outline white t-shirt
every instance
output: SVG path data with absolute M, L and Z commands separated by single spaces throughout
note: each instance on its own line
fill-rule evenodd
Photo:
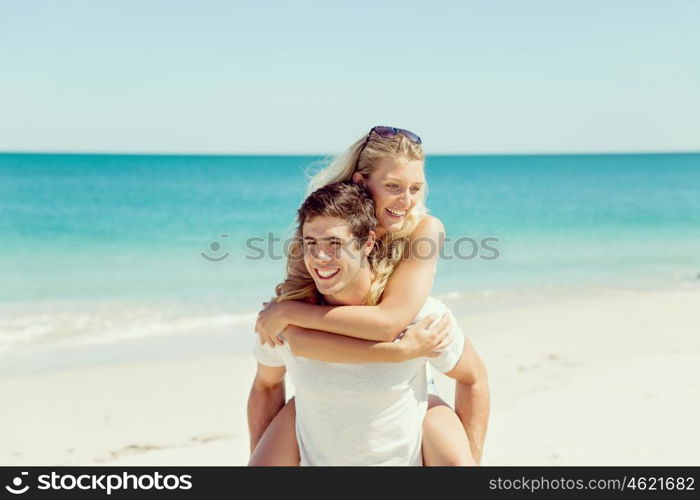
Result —
M 272 347 L 256 343 L 254 354 L 258 362 L 267 366 L 285 366 L 295 388 L 296 404 L 296 431 L 302 465 L 322 466 L 343 465 L 422 465 L 421 442 L 422 424 L 427 408 L 426 360 L 443 373 L 452 370 L 462 356 L 464 345 L 464 335 L 451 312 L 442 302 L 430 296 L 414 321 L 419 321 L 429 314 L 437 314 L 438 321 L 445 312 L 451 315 L 453 340 L 437 358 L 419 358 L 399 363 L 372 363 L 354 364 L 332 363 L 294 356 L 288 345 Z

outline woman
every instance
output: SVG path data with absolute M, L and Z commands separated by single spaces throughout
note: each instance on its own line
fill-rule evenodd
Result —
M 277 286 L 277 298 L 259 314 L 256 329 L 261 341 L 273 345 L 282 343 L 279 334 L 289 325 L 369 340 L 391 342 L 407 327 L 416 316 L 430 294 L 441 243 L 444 239 L 444 228 L 440 220 L 427 214 L 424 202 L 427 189 L 424 173 L 424 154 L 419 136 L 409 131 L 390 127 L 373 127 L 366 137 L 359 140 L 311 180 L 309 193 L 328 184 L 351 180 L 364 185 L 372 196 L 376 207 L 378 248 L 372 262 L 376 278 L 373 282 L 368 306 L 324 306 L 315 301 L 316 287 L 300 259 L 290 258 L 285 282 Z M 474 463 L 465 432 L 457 415 L 436 395 L 430 394 L 423 429 L 423 460 L 426 465 L 466 465 Z M 251 464 L 280 464 L 280 457 L 288 457 L 293 465 L 295 458 L 294 409 L 292 400 L 280 411 L 256 449 Z M 290 256 L 299 255 L 300 246 L 291 246 Z M 324 359 L 322 353 L 315 358 Z

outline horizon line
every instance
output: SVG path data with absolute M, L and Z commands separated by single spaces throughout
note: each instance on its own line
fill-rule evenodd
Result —
M 254 156 L 265 157 L 289 156 L 304 157 L 325 157 L 334 156 L 339 153 L 320 153 L 316 152 L 300 153 L 276 152 L 272 153 L 258 152 L 189 152 L 129 151 L 120 152 L 114 151 L 69 151 L 23 150 L 0 150 L 0 155 L 8 154 L 27 155 L 70 155 L 101 156 L 157 156 L 208 157 Z M 700 154 L 700 150 L 651 150 L 647 151 L 601 150 L 602 151 L 520 152 L 441 152 L 426 154 L 427 157 L 436 156 L 562 156 L 631 155 Z

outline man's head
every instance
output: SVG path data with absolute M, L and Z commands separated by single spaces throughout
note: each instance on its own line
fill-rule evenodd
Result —
M 324 295 L 334 295 L 346 290 L 348 286 L 354 287 L 361 283 L 368 283 L 371 275 L 368 263 L 368 257 L 374 248 L 376 220 L 374 204 L 368 192 L 361 185 L 353 183 L 334 183 L 319 189 L 309 195 L 298 210 L 299 233 L 302 237 L 304 261 L 305 267 L 313 279 L 319 292 Z

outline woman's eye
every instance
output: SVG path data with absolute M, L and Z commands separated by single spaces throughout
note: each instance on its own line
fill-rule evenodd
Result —
M 420 190 L 420 188 L 418 187 L 412 187 L 410 192 L 414 194 L 419 192 Z
M 397 184 L 387 184 L 387 187 L 391 189 L 395 189 L 399 187 Z

